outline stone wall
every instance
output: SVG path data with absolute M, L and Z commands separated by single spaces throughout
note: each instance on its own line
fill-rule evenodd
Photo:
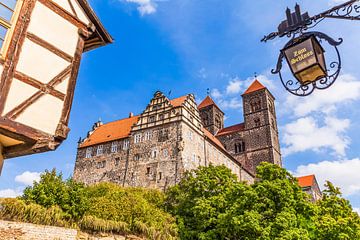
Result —
M 69 229 L 57 227 L 37 225 L 28 223 L 23 223 L 4 221 L 0 220 L 0 240 L 8 240 L 12 239 L 21 240 L 73 240 L 77 239 L 77 234 L 78 234 L 77 230 L 73 229 Z
M 0 220 L 0 239 L 3 240 L 142 240 L 144 239 L 133 235 L 129 235 L 125 236 L 121 235 L 105 233 L 91 234 L 81 232 L 75 229 L 71 229 L 59 227 L 47 226 L 28 223 L 15 222 L 7 221 Z

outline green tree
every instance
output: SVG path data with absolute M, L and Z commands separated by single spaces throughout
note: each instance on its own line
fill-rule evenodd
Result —
M 347 240 L 360 239 L 360 218 L 358 214 L 354 212 L 348 200 L 341 197 L 341 193 L 339 188 L 333 186 L 333 184 L 328 181 L 325 185 L 326 188 L 323 192 L 323 198 L 317 202 L 318 210 L 315 220 L 316 227 L 315 230 L 315 239 L 324 240 Z
M 88 208 L 89 206 L 89 202 L 86 195 L 87 195 L 86 187 L 82 184 L 76 182 L 71 179 L 63 180 L 62 173 L 57 174 L 55 168 L 51 171 L 46 170 L 42 175 L 39 182 L 34 182 L 33 186 L 30 186 L 25 189 L 23 194 L 21 198 L 29 203 L 35 203 L 47 208 L 54 206 L 58 206 L 67 214 L 72 218 L 76 220 L 82 217 Z
M 312 226 L 311 218 L 314 212 L 312 205 L 307 199 L 306 195 L 302 192 L 296 180 L 285 170 L 275 165 L 264 163 L 258 169 L 257 182 L 251 185 L 237 181 L 236 176 L 224 166 L 216 166 L 203 167 L 188 173 L 179 185 L 171 188 L 167 193 L 167 201 L 168 209 L 176 216 L 181 239 L 262 239 L 295 239 L 310 239 L 309 230 Z

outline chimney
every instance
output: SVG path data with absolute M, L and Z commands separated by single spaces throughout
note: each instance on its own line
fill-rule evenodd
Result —
M 131 111 L 129 114 L 129 118 L 132 118 L 134 115 Z

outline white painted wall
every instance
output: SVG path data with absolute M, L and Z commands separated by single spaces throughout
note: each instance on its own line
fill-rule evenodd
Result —
M 39 2 L 37 2 L 33 11 L 30 22 L 28 31 L 34 34 L 58 48 L 67 53 L 71 56 L 74 55 L 76 49 L 78 38 L 78 28 Z

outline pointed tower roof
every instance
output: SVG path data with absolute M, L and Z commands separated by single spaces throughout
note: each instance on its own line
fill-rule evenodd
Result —
M 198 106 L 198 109 L 204 108 L 209 106 L 216 105 L 212 98 L 208 95 Z
M 256 78 L 251 85 L 249 87 L 243 94 L 243 95 L 251 93 L 259 90 L 266 89 L 266 87 L 260 83 Z

